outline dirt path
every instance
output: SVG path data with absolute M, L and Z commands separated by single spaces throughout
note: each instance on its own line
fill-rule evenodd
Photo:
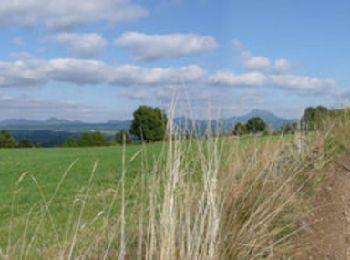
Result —
M 300 260 L 308 259 L 321 260 L 326 259 L 345 260 L 350 259 L 350 152 L 348 152 L 344 158 L 339 161 L 340 165 L 335 167 L 333 173 L 329 176 L 320 192 L 315 200 L 315 210 L 305 223 L 303 230 L 298 239 L 298 245 L 295 259 Z

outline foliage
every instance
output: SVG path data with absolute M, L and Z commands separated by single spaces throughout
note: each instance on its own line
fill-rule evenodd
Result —
M 16 140 L 6 131 L 2 130 L 1 132 L 0 130 L 0 148 L 15 148 L 16 146 Z
M 117 132 L 115 136 L 115 141 L 120 144 L 131 144 L 132 142 L 132 141 L 128 132 L 129 131 L 121 130 Z
M 264 132 L 267 130 L 267 124 L 259 117 L 254 117 L 250 119 L 245 124 L 240 122 L 236 123 L 236 124 L 233 130 L 233 134 L 236 135 L 250 134 L 252 133 L 254 134 Z
M 282 126 L 277 132 L 284 134 L 291 134 L 295 133 L 295 132 L 297 129 L 297 123 L 295 122 L 293 123 L 288 123 Z
M 265 131 L 267 128 L 267 126 L 265 122 L 259 117 L 255 117 L 250 119 L 249 119 L 246 124 L 246 131 L 249 133 L 256 133 Z
M 242 135 L 246 133 L 246 127 L 244 123 L 239 122 L 235 124 L 233 132 L 234 135 Z
M 75 138 L 68 137 L 63 145 L 65 147 L 79 147 L 79 145 L 78 140 L 74 139 Z
M 82 133 L 78 139 L 68 138 L 66 140 L 63 146 L 66 147 L 87 147 L 104 146 L 108 146 L 109 144 L 108 140 L 105 137 L 101 132 L 97 131 L 95 132 L 88 132 Z
M 101 146 L 108 146 L 109 144 L 105 137 L 101 132 L 97 131 L 95 132 L 88 132 L 82 133 L 78 141 L 79 146 L 82 147 Z
M 18 143 L 17 147 L 20 148 L 29 148 L 33 147 L 33 146 L 29 140 L 25 138 L 21 139 Z
M 168 121 L 166 114 L 162 110 L 158 108 L 154 108 L 147 106 L 140 106 L 133 114 L 133 119 L 132 123 L 130 127 L 130 133 L 136 135 L 140 140 L 148 142 L 151 141 L 159 141 L 164 139 L 166 132 L 167 121 Z
M 330 110 L 322 106 L 319 106 L 315 108 L 309 107 L 304 110 L 304 114 L 302 118 L 303 125 L 306 130 L 313 130 L 320 129 L 323 121 L 330 115 Z

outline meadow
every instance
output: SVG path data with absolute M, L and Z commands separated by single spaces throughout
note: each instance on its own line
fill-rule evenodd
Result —
M 291 239 L 301 220 L 310 198 L 323 176 L 328 163 L 335 155 L 332 146 L 325 148 L 334 133 L 327 131 L 301 137 L 296 135 L 235 138 L 229 137 L 198 140 L 170 140 L 164 143 L 93 148 L 18 149 L 0 150 L 0 235 L 0 256 L 22 259 L 45 259 L 49 257 L 55 259 L 179 259 L 251 259 L 274 255 L 286 256 L 290 251 Z M 303 151 L 298 146 L 299 142 L 303 142 Z

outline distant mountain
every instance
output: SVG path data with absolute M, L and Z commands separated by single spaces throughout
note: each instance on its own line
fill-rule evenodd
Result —
M 294 122 L 297 120 L 293 120 L 281 118 L 269 111 L 256 109 L 246 114 L 241 116 L 228 118 L 210 122 L 206 120 L 196 120 L 194 121 L 189 119 L 183 118 L 178 118 L 174 120 L 175 122 L 180 128 L 192 130 L 194 128 L 200 133 L 204 133 L 209 125 L 213 129 L 219 128 L 220 130 L 225 132 L 229 131 L 233 128 L 236 123 L 241 122 L 243 123 L 254 117 L 259 117 L 265 121 L 269 127 L 275 129 L 279 128 L 285 124 Z
M 115 132 L 119 130 L 124 130 L 129 128 L 131 124 L 131 120 L 112 120 L 100 123 L 88 123 L 81 121 L 73 121 L 54 118 L 50 118 L 50 119 L 41 121 L 39 120 L 12 119 L 0 121 L 0 129 L 5 130 L 39 130 L 60 131 L 75 132 L 92 131 Z M 289 120 L 278 117 L 271 112 L 263 110 L 252 110 L 251 112 L 242 116 L 218 120 L 220 121 L 210 122 L 212 128 L 217 128 L 217 125 L 223 131 L 227 131 L 233 128 L 236 122 L 245 122 L 254 117 L 260 117 L 272 128 L 278 128 L 287 123 L 293 122 L 296 120 Z M 173 121 L 182 128 L 189 129 L 193 129 L 193 126 L 201 132 L 208 128 L 209 120 L 192 120 L 184 118 L 178 118 Z
M 287 123 L 291 123 L 296 121 L 297 120 L 293 120 L 281 118 L 269 111 L 255 109 L 253 110 L 247 114 L 237 117 L 233 117 L 228 119 L 224 119 L 223 122 L 223 127 L 224 129 L 231 128 L 238 122 L 246 122 L 250 119 L 254 117 L 259 117 L 265 121 L 271 128 L 276 129 L 282 126 Z
M 112 131 L 114 132 L 119 130 L 128 129 L 131 123 L 131 120 L 119 120 L 111 121 L 100 123 L 88 123 L 81 121 L 73 121 L 61 119 L 53 118 L 49 118 L 51 119 L 41 121 L 37 120 L 12 119 L 0 121 L 0 129 L 5 130 L 39 130 L 62 131 L 74 132 L 93 131 L 105 131 L 107 132 Z

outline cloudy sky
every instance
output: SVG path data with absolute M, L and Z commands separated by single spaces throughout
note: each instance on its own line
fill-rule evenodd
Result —
M 134 109 L 143 104 L 166 107 L 175 99 L 178 115 L 191 113 L 198 118 L 206 118 L 214 111 L 222 117 L 228 117 L 245 113 L 253 109 L 266 109 L 286 118 L 299 117 L 306 106 L 323 104 L 327 106 L 336 107 L 347 104 L 350 99 L 350 34 L 346 33 L 350 27 L 350 2 L 346 0 L 265 0 L 108 0 L 0 0 L 0 120 L 8 118 L 44 119 L 52 117 L 90 121 L 104 121 L 110 119 L 130 119 Z

